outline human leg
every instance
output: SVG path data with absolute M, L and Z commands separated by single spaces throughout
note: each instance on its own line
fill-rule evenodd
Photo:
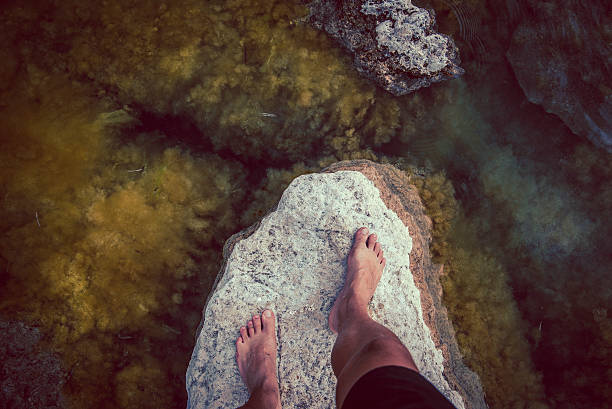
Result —
M 352 249 L 349 255 L 346 282 L 331 311 L 329 321 L 330 328 L 339 335 L 332 351 L 332 368 L 338 380 L 336 395 L 336 405 L 340 408 L 352 386 L 364 375 L 374 369 L 384 366 L 400 366 L 419 372 L 409 352 L 393 332 L 370 318 L 367 310 L 369 301 L 381 277 L 386 261 L 376 235 L 367 236 L 367 229 L 362 228 L 357 231 Z

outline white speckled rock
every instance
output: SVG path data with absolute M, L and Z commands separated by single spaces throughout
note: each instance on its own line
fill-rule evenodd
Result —
M 361 226 L 366 226 L 377 235 L 384 248 L 387 265 L 370 307 L 371 316 L 394 331 L 411 352 L 422 374 L 459 408 L 465 407 L 461 395 L 450 387 L 443 374 L 443 353 L 436 348 L 423 318 L 420 296 L 409 267 L 412 242 L 408 229 L 396 214 L 386 206 L 373 182 L 357 171 L 339 171 L 335 173 L 310 174 L 295 179 L 284 193 L 275 211 L 267 215 L 250 236 L 237 241 L 226 258 L 225 266 L 206 305 L 203 322 L 187 373 L 188 408 L 234 408 L 244 404 L 249 394 L 241 380 L 235 361 L 235 342 L 239 329 L 255 313 L 270 307 L 277 315 L 278 371 L 283 408 L 335 408 L 335 380 L 331 369 L 330 356 L 336 336 L 329 330 L 327 322 L 329 311 L 343 283 L 347 256 L 354 232 Z
M 381 2 L 374 2 L 370 0 L 363 4 L 361 9 L 364 14 L 388 17 L 377 24 L 376 28 L 378 47 L 396 54 L 401 66 L 410 71 L 421 71 L 428 74 L 433 74 L 441 70 L 452 62 L 446 53 L 439 51 L 449 49 L 452 39 L 431 31 L 432 19 L 428 11 L 415 6 L 408 0 L 388 0 Z
M 461 76 L 465 72 L 460 66 L 459 52 L 452 38 L 436 31 L 435 13 L 433 9 L 423 8 L 414 5 L 411 0 L 307 0 L 310 15 L 307 20 L 316 28 L 323 30 L 353 56 L 353 63 L 358 72 L 377 83 L 382 88 L 395 95 L 403 95 L 438 82 Z

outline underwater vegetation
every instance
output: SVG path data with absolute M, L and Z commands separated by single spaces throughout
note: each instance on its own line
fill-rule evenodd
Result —
M 458 40 L 467 76 L 399 98 L 388 95 L 361 78 L 327 37 L 299 22 L 308 12 L 299 1 L 179 1 L 163 3 L 142 0 L 90 2 L 47 1 L 12 2 L 0 9 L 0 32 L 8 46 L 0 49 L 0 281 L 0 315 L 39 327 L 48 348 L 60 355 L 66 375 L 64 390 L 68 407 L 185 407 L 184 375 L 203 304 L 219 266 L 222 246 L 227 237 L 259 219 L 271 208 L 294 177 L 320 169 L 337 160 L 363 158 L 395 163 L 412 174 L 434 225 L 432 250 L 437 262 L 444 263 L 444 297 L 466 360 L 481 378 L 491 408 L 609 407 L 612 333 L 610 263 L 612 227 L 607 216 L 612 198 L 610 155 L 576 139 L 560 121 L 527 102 L 503 60 L 511 16 L 491 13 L 500 6 L 489 1 L 432 1 L 441 27 Z
M 508 283 L 508 273 L 487 247 L 470 221 L 460 210 L 452 183 L 443 172 L 421 177 L 411 175 L 433 224 L 433 238 L 431 249 L 435 262 L 443 264 L 445 274 L 443 278 L 444 301 L 456 330 L 456 336 L 467 365 L 480 375 L 486 395 L 487 403 L 492 407 L 515 407 L 546 408 L 540 374 L 535 371 L 531 362 L 529 346 L 526 339 L 526 329 Z
M 573 141 L 573 136 L 545 116 L 539 116 L 521 106 L 509 107 L 507 103 L 495 102 L 495 88 L 479 82 L 479 100 L 474 100 L 467 83 L 457 81 L 445 88 L 445 98 L 433 97 L 439 104 L 434 117 L 435 126 L 425 121 L 419 124 L 434 136 L 435 154 L 429 156 L 440 163 L 446 163 L 447 174 L 451 178 L 464 215 L 482 243 L 479 247 L 493 261 L 460 269 L 474 279 L 473 287 L 495 276 L 495 270 L 503 270 L 519 311 L 528 326 L 515 332 L 527 334 L 536 368 L 541 371 L 548 406 L 570 408 L 592 405 L 606 407 L 608 391 L 596 385 L 609 378 L 610 346 L 604 316 L 610 303 L 610 245 L 601 238 L 609 236 L 610 223 L 601 219 L 610 203 L 609 154 Z M 453 294 L 450 284 L 459 278 L 458 274 L 453 278 L 453 259 L 464 248 L 477 260 L 476 242 L 461 238 L 459 247 L 447 252 L 452 259 L 444 265 L 451 269 L 445 284 L 445 298 L 458 330 L 469 325 L 470 315 L 459 317 L 457 313 L 465 314 L 462 305 L 469 301 L 469 291 Z M 423 198 L 434 220 L 445 202 L 438 205 L 428 203 L 428 198 L 436 195 L 424 193 Z M 462 232 L 454 225 L 445 244 L 433 244 L 434 249 L 452 248 L 452 237 Z M 496 104 L 507 114 L 504 120 L 490 118 Z M 463 350 L 486 345 L 475 337 Z M 485 385 L 494 378 L 481 374 L 489 399 L 495 397 Z M 535 398 L 525 395 L 526 401 L 531 402 Z M 580 179 L 584 172 L 590 175 L 585 179 Z M 513 381 L 504 377 L 506 386 Z M 532 125 L 539 120 L 543 126 Z M 483 301 L 481 305 L 496 305 Z M 470 330 L 470 337 L 478 332 Z M 501 401 L 497 406 L 506 407 Z
M 418 177 L 413 179 L 427 212 L 433 223 L 433 229 L 432 234 L 433 240 L 430 248 L 437 262 L 444 263 L 444 258 L 448 256 L 448 249 L 446 239 L 452 229 L 452 224 L 455 219 L 459 205 L 454 196 L 454 189 L 452 183 L 442 171 L 434 174 L 423 177 Z
M 184 150 L 157 145 L 149 150 L 146 145 L 118 144 L 114 136 L 118 130 L 104 107 L 72 85 L 50 78 L 22 93 L 35 93 L 35 99 L 15 97 L 10 106 L 0 113 L 3 149 L 0 156 L 1 213 L 3 271 L 0 306 L 3 314 L 17 313 L 19 317 L 39 324 L 70 375 L 66 387 L 73 407 L 132 407 L 146 405 L 165 408 L 184 399 L 177 388 L 168 389 L 168 385 L 181 383 L 192 345 L 192 334 L 199 322 L 201 298 L 209 289 L 215 276 L 219 249 L 225 237 L 235 228 L 233 207 L 243 192 L 241 166 L 211 154 L 194 157 Z
M 267 169 L 265 178 L 257 189 L 252 195 L 249 207 L 246 209 L 242 216 L 242 223 L 247 226 L 253 224 L 259 220 L 275 207 L 283 192 L 293 179 L 301 175 L 315 172 L 321 169 L 320 167 L 308 167 L 302 163 L 298 163 L 293 165 L 291 169 L 277 169 L 271 168 Z
M 106 2 L 50 1 L 29 9 L 18 8 L 7 13 L 7 18 L 22 28 L 20 53 L 49 69 L 69 72 L 72 76 L 95 82 L 120 101 L 150 112 L 186 117 L 196 125 L 217 150 L 229 150 L 236 154 L 286 165 L 305 156 L 342 154 L 346 149 L 357 149 L 367 136 L 377 143 L 387 142 L 398 125 L 399 110 L 395 101 L 358 76 L 341 53 L 324 34 L 298 23 L 308 12 L 299 1 L 203 1 L 185 0 L 157 5 L 145 0 L 126 2 Z M 375 108 L 378 97 L 382 103 Z
M 443 281 L 444 300 L 450 312 L 451 320 L 456 324 L 458 341 L 467 363 L 481 376 L 486 395 L 487 403 L 492 407 L 508 407 L 547 408 L 540 373 L 536 372 L 530 358 L 529 345 L 525 337 L 527 329 L 522 320 L 508 282 L 508 274 L 492 252 L 483 247 L 478 235 L 465 217 L 460 216 L 454 224 L 445 265 L 447 275 Z M 472 245 L 466 245 L 467 240 L 472 241 Z
M 567 142 L 572 136 L 544 116 L 545 128 L 530 126 L 537 116 L 518 113 L 525 108 L 509 108 L 507 104 L 493 102 L 495 89 L 479 82 L 479 101 L 474 100 L 468 84 L 457 80 L 442 90 L 422 95 L 438 103 L 435 114 L 420 122 L 416 132 L 428 132 L 432 138 L 430 160 L 445 164 L 447 175 L 454 182 L 451 189 L 438 174 L 430 176 L 431 181 L 417 182 L 424 202 L 434 222 L 434 239 L 432 250 L 445 265 L 444 298 L 458 333 L 462 351 L 467 356 L 484 360 L 472 364 L 482 378 L 488 401 L 495 402 L 495 407 L 523 407 L 527 402 L 544 403 L 552 407 L 576 408 L 595 404 L 605 408 L 608 392 L 597 386 L 611 375 L 607 374 L 610 346 L 606 328 L 607 306 L 610 302 L 610 245 L 600 239 L 609 235 L 611 225 L 601 219 L 609 204 L 609 155 L 583 143 Z M 486 375 L 485 361 L 496 362 L 495 355 L 525 362 L 519 372 L 526 371 L 524 383 L 506 373 L 503 365 Z M 488 118 L 495 103 L 514 111 L 503 121 Z M 536 374 L 527 375 L 532 367 L 527 363 L 529 351 L 534 360 L 535 369 L 541 371 L 545 395 L 543 399 Z M 469 305 L 486 305 L 493 314 L 485 319 L 487 311 L 468 309 Z M 497 303 L 495 299 L 503 299 L 497 292 L 512 296 L 516 303 Z M 522 397 L 513 401 L 505 388 L 515 383 L 514 394 Z M 485 338 L 478 336 L 478 327 L 485 324 L 490 330 Z M 500 282 L 485 293 L 481 283 Z M 562 153 L 563 160 L 551 154 L 551 147 Z M 458 210 L 453 208 L 453 197 L 459 200 Z M 579 182 L 585 171 L 589 176 Z M 516 338 L 527 338 L 528 344 Z M 510 346 L 503 355 L 504 345 Z

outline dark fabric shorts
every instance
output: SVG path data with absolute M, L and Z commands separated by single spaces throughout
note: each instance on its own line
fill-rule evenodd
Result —
M 421 409 L 456 409 L 433 385 L 418 373 L 408 368 L 397 366 L 383 366 L 375 369 L 365 374 L 353 385 L 343 403 L 342 409 Z

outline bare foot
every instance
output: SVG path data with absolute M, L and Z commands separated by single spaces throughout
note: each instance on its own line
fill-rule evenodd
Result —
M 348 257 L 348 264 L 346 278 L 344 286 L 333 306 L 330 312 L 329 321 L 329 327 L 334 333 L 338 333 L 338 327 L 345 309 L 350 307 L 361 309 L 367 313 L 367 305 L 373 295 L 381 276 L 386 263 L 380 243 L 376 242 L 377 238 L 375 234 L 368 235 L 368 228 L 362 227 L 356 232 L 353 245 Z
M 277 370 L 276 361 L 277 347 L 275 333 L 275 317 L 271 310 L 265 310 L 261 316 L 255 315 L 252 320 L 248 320 L 247 327 L 240 328 L 240 335 L 236 342 L 236 359 L 241 376 L 250 393 L 250 399 L 244 407 L 251 407 L 276 409 L 281 408 L 278 379 L 276 374 Z

